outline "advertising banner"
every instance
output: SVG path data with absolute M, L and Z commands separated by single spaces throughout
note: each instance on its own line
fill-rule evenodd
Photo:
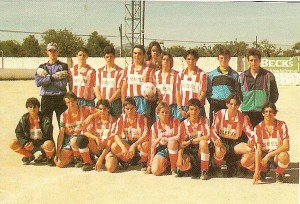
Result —
M 299 72 L 299 64 L 300 62 L 299 57 L 263 57 L 261 60 L 261 67 L 271 71 L 274 72 L 295 73 Z M 249 64 L 247 59 L 246 58 L 245 65 L 245 70 L 249 68 Z

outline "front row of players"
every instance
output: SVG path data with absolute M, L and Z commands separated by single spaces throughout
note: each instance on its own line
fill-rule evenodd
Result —
M 115 172 L 118 168 L 125 169 L 131 165 L 136 165 L 140 163 L 147 174 L 161 175 L 168 170 L 175 176 L 190 176 L 204 180 L 209 178 L 208 169 L 215 177 L 223 177 L 223 172 L 221 168 L 223 161 L 226 161 L 228 176 L 241 174 L 242 167 L 254 171 L 253 182 L 257 183 L 259 179 L 264 180 L 272 163 L 275 167 L 277 182 L 283 183 L 283 175 L 290 162 L 288 153 L 289 147 L 289 138 L 287 126 L 283 121 L 279 121 L 275 117 L 277 110 L 275 104 L 267 103 L 263 109 L 264 120 L 253 129 L 248 117 L 238 110 L 241 102 L 235 95 L 230 95 L 226 100 L 227 109 L 222 109 L 215 114 L 213 123 L 210 128 L 208 118 L 202 114 L 203 107 L 198 99 L 190 99 L 188 105 L 188 118 L 181 122 L 176 118 L 170 116 L 170 107 L 164 102 L 159 103 L 156 108 L 157 120 L 152 126 L 149 133 L 146 117 L 136 111 L 136 104 L 134 98 L 126 98 L 123 107 L 123 113 L 117 120 L 110 115 L 110 106 L 108 101 L 104 99 L 97 101 L 96 108 L 77 105 L 77 96 L 69 91 L 63 98 L 68 108 L 61 116 L 59 133 L 56 151 L 53 138 L 53 127 L 49 119 L 39 112 L 40 102 L 35 98 L 29 98 L 26 102 L 27 113 L 22 116 L 16 128 L 16 137 L 9 146 L 12 150 L 23 155 L 23 164 L 28 165 L 32 161 L 39 163 L 46 162 L 49 166 L 65 167 L 71 165 L 81 167 L 83 171 L 90 171 L 95 167 L 96 172 L 103 170 L 103 163 L 108 172 Z M 38 151 L 42 151 L 41 155 L 37 159 L 33 154 Z

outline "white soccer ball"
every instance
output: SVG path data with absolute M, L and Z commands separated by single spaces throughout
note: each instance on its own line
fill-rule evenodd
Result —
M 41 68 L 38 68 L 36 74 L 37 72 L 37 76 L 38 74 L 40 77 L 44 77 L 49 73 L 47 71 Z
M 141 86 L 141 91 L 142 95 L 146 98 L 150 98 L 154 96 L 156 93 L 156 88 L 153 83 L 149 82 L 145 82 L 147 83 L 143 83 Z

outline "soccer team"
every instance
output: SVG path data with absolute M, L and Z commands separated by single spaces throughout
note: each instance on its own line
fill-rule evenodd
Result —
M 59 167 L 75 166 L 85 171 L 101 171 L 105 169 L 110 172 L 125 170 L 130 166 L 139 165 L 146 174 L 161 175 L 169 172 L 176 177 L 189 176 L 206 180 L 212 177 L 223 177 L 222 163 L 227 165 L 227 177 L 243 177 L 253 171 L 253 184 L 265 179 L 270 170 L 270 165 L 274 165 L 276 174 L 276 182 L 284 183 L 284 172 L 289 164 L 289 140 L 288 129 L 285 123 L 275 118 L 277 111 L 275 104 L 279 95 L 274 75 L 269 71 L 260 67 L 261 53 L 258 49 L 250 48 L 248 55 L 249 69 L 240 74 L 229 66 L 230 52 L 226 49 L 220 49 L 216 55 L 220 65 L 208 74 L 197 66 L 198 54 L 194 49 L 188 50 L 184 57 L 187 67 L 179 72 L 173 70 L 173 58 L 171 54 L 162 51 L 159 43 L 154 41 L 149 44 L 147 53 L 143 45 L 135 45 L 132 51 L 133 63 L 124 69 L 115 64 L 115 49 L 110 46 L 105 47 L 104 52 L 105 66 L 96 70 L 87 64 L 88 50 L 82 48 L 77 51 L 78 64 L 69 69 L 68 65 L 58 60 L 58 46 L 54 43 L 48 43 L 47 48 L 48 62 L 40 65 L 35 74 L 36 87 L 40 87 L 41 103 L 34 97 L 28 98 L 26 102 L 27 113 L 22 116 L 16 128 L 16 138 L 9 144 L 12 150 L 23 155 L 22 161 L 26 166 L 33 161 Z M 152 82 L 156 88 L 156 94 L 142 95 L 141 88 L 145 82 Z M 60 130 L 57 141 L 54 141 L 52 119 L 53 112 L 55 112 Z M 209 102 L 210 106 L 208 119 L 205 110 L 205 98 Z M 34 154 L 38 151 L 42 151 L 38 158 Z

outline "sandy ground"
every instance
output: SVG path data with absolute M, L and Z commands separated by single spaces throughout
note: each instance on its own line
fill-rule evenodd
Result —
M 144 175 L 144 173 L 134 169 L 130 171 L 111 174 L 107 172 L 83 172 L 79 169 L 71 168 L 58 169 L 54 167 L 30 165 L 24 167 L 21 162 L 21 155 L 15 153 L 9 149 L 8 145 L 15 136 L 14 129 L 21 115 L 26 112 L 25 102 L 28 97 L 34 96 L 39 98 L 39 89 L 35 87 L 34 81 L 0 81 L 1 104 L 0 111 L 1 136 L 0 151 L 0 203 L 101 203 L 175 203 L 202 204 L 235 203 L 286 203 L 293 204 L 299 202 L 299 130 L 300 118 L 299 114 L 300 86 L 279 86 L 280 98 L 277 104 L 279 111 L 276 118 L 286 121 L 289 129 L 291 149 L 290 147 L 291 163 L 287 171 L 286 184 L 276 184 L 272 179 L 268 184 L 252 185 L 252 179 L 230 178 L 213 178 L 207 181 L 195 180 L 188 178 L 175 178 L 170 175 L 156 177 L 152 175 Z M 57 123 L 55 123 L 55 139 L 58 132 Z

